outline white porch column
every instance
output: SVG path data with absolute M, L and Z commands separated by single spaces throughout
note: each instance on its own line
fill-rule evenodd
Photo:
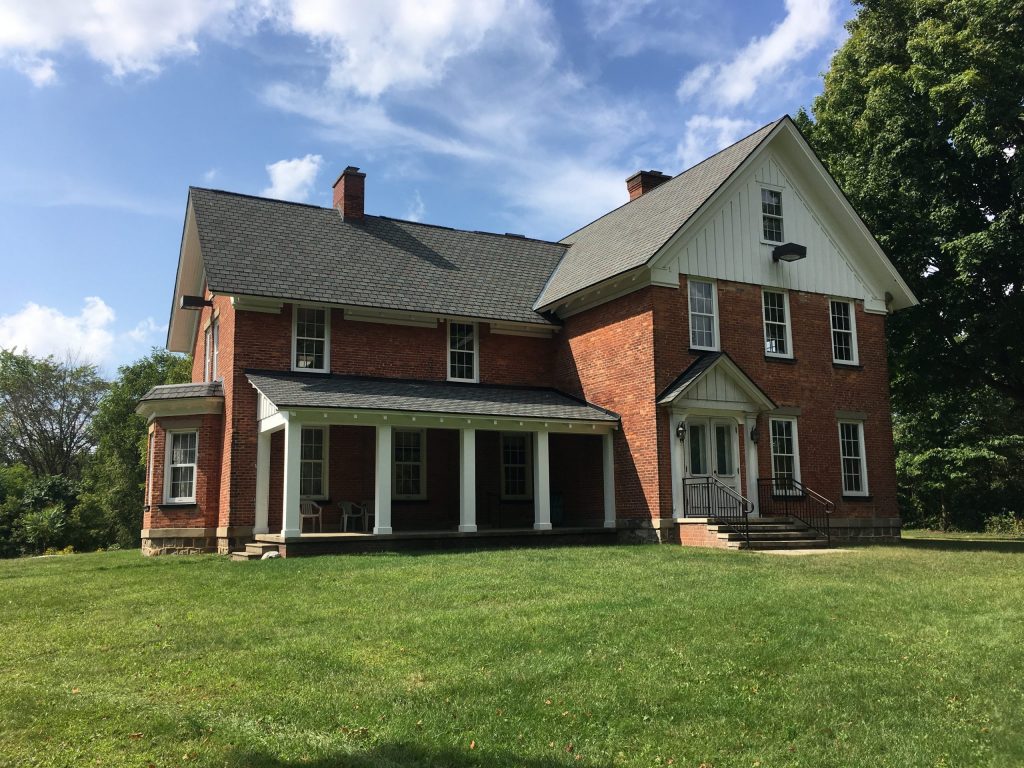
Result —
M 750 436 L 752 431 L 758 425 L 756 417 L 746 417 L 744 425 L 745 432 L 744 436 L 746 472 L 746 496 L 751 502 L 753 506 L 752 514 L 756 517 L 759 513 L 759 505 L 757 481 L 759 473 L 758 468 L 758 452 L 757 445 L 752 441 Z M 772 439 L 769 434 L 766 439 Z
M 476 532 L 476 464 L 475 429 L 466 428 L 460 430 L 460 523 L 458 527 L 459 532 Z
M 373 534 L 392 534 L 392 427 L 388 425 L 376 426 L 375 502 L 375 524 Z
M 299 491 L 301 448 L 301 431 L 302 425 L 290 419 L 286 422 L 284 429 L 284 460 L 282 526 L 282 534 L 283 538 L 296 537 L 301 533 L 300 520 L 300 495 Z
M 608 432 L 602 436 L 603 446 L 603 483 L 604 505 L 604 528 L 616 528 L 615 497 L 614 456 L 614 432 Z
M 534 507 L 535 515 L 534 530 L 551 530 L 550 500 L 549 435 L 547 431 L 539 431 L 534 433 L 534 454 L 533 458 L 534 480 Z
M 269 532 L 268 521 L 270 475 L 271 442 L 272 432 L 261 432 L 258 434 L 257 449 L 256 474 L 256 488 L 254 534 L 265 534 Z

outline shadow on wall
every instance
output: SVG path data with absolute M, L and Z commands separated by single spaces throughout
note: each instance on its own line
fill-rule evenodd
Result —
M 285 760 L 268 754 L 245 750 L 241 750 L 230 755 L 226 764 L 235 768 L 282 768 L 299 764 L 308 768 L 460 768 L 471 766 L 512 766 L 524 768 L 553 768 L 573 762 L 570 756 L 560 750 L 560 758 L 524 758 L 511 754 L 497 754 L 493 752 L 431 748 L 420 745 L 399 743 L 380 745 L 367 751 L 351 753 L 339 752 L 334 755 L 316 760 Z M 578 764 L 588 766 L 602 765 L 582 758 Z

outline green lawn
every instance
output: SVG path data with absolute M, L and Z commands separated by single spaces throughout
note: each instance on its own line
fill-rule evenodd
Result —
M 0 562 L 0 765 L 455 766 L 848 766 L 1018 766 L 1024 764 L 1024 542 L 914 538 L 905 545 L 799 557 L 641 546 L 449 554 L 352 556 L 237 563 L 213 556 L 145 559 L 128 552 Z

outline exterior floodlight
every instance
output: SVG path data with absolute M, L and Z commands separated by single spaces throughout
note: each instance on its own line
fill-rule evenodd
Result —
M 794 243 L 786 243 L 773 248 L 772 255 L 773 262 L 783 261 L 788 262 L 792 262 L 800 260 L 806 257 L 807 253 L 807 247 Z

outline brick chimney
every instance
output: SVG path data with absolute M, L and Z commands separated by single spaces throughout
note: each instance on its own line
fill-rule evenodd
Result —
M 344 221 L 362 221 L 364 217 L 365 173 L 359 172 L 359 168 L 349 165 L 340 175 L 333 186 L 333 205 L 341 214 Z
M 631 201 L 650 191 L 656 187 L 672 178 L 672 177 L 657 170 L 650 170 L 644 171 L 640 170 L 625 180 Z

